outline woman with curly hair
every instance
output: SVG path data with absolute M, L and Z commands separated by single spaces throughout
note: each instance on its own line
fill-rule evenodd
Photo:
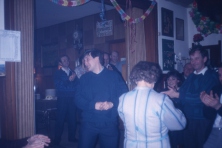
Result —
M 154 148 L 170 148 L 169 136 L 168 135 L 168 130 L 180 130 L 184 128 L 186 124 L 186 120 L 183 114 L 180 110 L 175 108 L 172 102 L 167 95 L 161 93 L 157 93 L 153 88 L 161 73 L 161 69 L 157 64 L 145 61 L 141 61 L 133 67 L 130 75 L 130 79 L 133 84 L 136 84 L 136 87 L 131 91 L 122 95 L 119 100 L 118 113 L 124 124 L 125 128 L 125 132 L 124 147 L 129 148 L 145 148 L 149 147 Z

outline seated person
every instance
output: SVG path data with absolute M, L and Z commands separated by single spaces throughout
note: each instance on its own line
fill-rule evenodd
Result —
M 194 68 L 192 67 L 191 63 L 186 63 L 183 68 L 182 76 L 183 74 L 183 79 L 186 80 L 189 75 L 194 72 Z
M 130 76 L 131 83 L 137 86 L 131 91 L 122 95 L 119 99 L 118 112 L 120 117 L 124 123 L 125 128 L 125 132 L 124 147 L 137 148 L 149 148 L 147 147 L 156 148 L 160 147 L 165 148 L 170 148 L 169 136 L 168 135 L 168 130 L 179 130 L 184 129 L 186 123 L 186 119 L 183 113 L 179 109 L 175 108 L 172 102 L 168 97 L 168 96 L 157 92 L 153 90 L 154 85 L 160 76 L 161 70 L 158 64 L 145 61 L 141 61 L 133 67 Z
M 165 90 L 169 90 L 169 88 L 171 88 L 178 92 L 179 90 L 180 85 L 181 87 L 182 81 L 182 77 L 180 73 L 176 70 L 172 70 L 168 72 L 166 76 L 165 83 L 166 85 L 164 86 L 166 86 L 164 90 L 167 91 Z M 176 107 L 180 107 L 178 105 L 178 99 L 176 99 L 170 98 L 173 102 Z
M 182 77 L 180 73 L 179 72 L 175 70 L 172 70 L 168 72 L 166 78 L 166 86 L 165 90 L 169 90 L 169 88 L 171 88 L 175 90 L 175 91 L 179 91 L 179 87 L 180 87 L 182 83 L 181 80 L 182 82 Z M 183 137 L 183 131 L 169 131 L 170 142 L 171 144 L 171 148 L 175 148 L 180 147 L 183 145 L 183 140 L 182 135 Z M 175 99 L 170 98 L 173 102 L 175 107 L 181 109 L 181 105 L 178 103 L 178 99 L 173 98 Z

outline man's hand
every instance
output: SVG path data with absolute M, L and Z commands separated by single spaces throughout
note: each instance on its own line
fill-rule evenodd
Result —
M 205 91 L 204 91 L 200 93 L 200 98 L 203 103 L 207 106 L 209 106 L 217 110 L 222 106 L 222 104 L 220 102 L 219 98 L 217 94 L 215 94 L 215 99 L 213 96 L 213 92 L 211 91 L 209 96 Z
M 169 87 L 167 88 L 170 90 L 167 91 L 161 92 L 167 95 L 171 98 L 179 98 L 179 93 L 174 90 L 173 88 Z
M 49 142 L 50 144 L 50 138 L 49 140 L 48 136 L 40 135 L 35 135 L 31 137 L 27 140 L 28 142 L 28 144 L 24 147 L 22 148 L 44 148 L 44 146 L 48 146 Z
M 112 108 L 113 107 L 113 103 L 112 102 L 108 102 L 106 101 L 104 102 L 97 102 L 95 105 L 95 109 L 98 110 L 107 110 Z
M 73 81 L 75 79 L 76 75 L 74 72 L 73 72 L 71 76 L 69 76 L 69 81 Z
M 107 110 L 113 107 L 113 103 L 111 102 L 103 102 L 103 110 Z
M 96 102 L 95 107 L 96 110 L 103 110 L 103 102 Z

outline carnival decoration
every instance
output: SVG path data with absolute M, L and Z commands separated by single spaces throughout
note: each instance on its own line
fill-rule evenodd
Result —
M 106 20 L 105 15 L 105 9 L 104 0 L 101 0 L 101 5 L 102 3 L 101 8 L 100 17 L 102 21 L 105 21 Z
M 189 12 L 190 16 L 192 19 L 195 25 L 196 25 L 197 31 L 199 31 L 202 35 L 207 36 L 213 33 L 220 34 L 222 34 L 222 24 L 217 23 L 211 20 L 209 19 L 211 18 L 202 15 L 198 10 L 197 3 L 195 1 L 189 6 L 191 7 L 191 11 Z
M 125 12 L 119 5 L 116 1 L 117 0 L 110 0 L 110 1 L 121 16 L 121 18 L 123 18 L 127 21 L 134 24 L 138 23 L 144 20 L 150 13 L 153 9 L 156 3 L 156 0 L 153 0 L 150 6 L 143 15 L 138 18 L 133 19 L 133 17 L 132 19 L 129 15 L 128 16 Z
M 52 2 L 62 6 L 70 6 L 68 7 L 78 6 L 86 3 L 90 1 L 91 0 L 49 0 Z

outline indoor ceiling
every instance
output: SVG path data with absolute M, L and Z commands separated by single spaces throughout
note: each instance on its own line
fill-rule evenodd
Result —
M 53 25 L 72 20 L 81 18 L 83 17 L 101 12 L 102 8 L 101 0 L 91 0 L 87 3 L 79 6 L 71 7 L 67 7 L 59 5 L 54 3 L 49 0 L 35 0 L 35 29 L 37 29 Z M 204 15 L 213 17 L 222 21 L 222 0 L 196 0 L 197 4 L 198 2 L 198 7 Z M 147 9 L 149 6 L 151 2 L 148 0 L 131 0 L 133 8 L 134 7 L 138 7 L 143 9 Z M 190 4 L 195 0 L 165 0 L 176 4 L 185 7 L 189 7 L 189 3 Z M 105 5 L 105 9 L 108 10 L 115 9 L 112 5 L 110 1 L 111 0 L 104 0 Z M 126 5 L 126 0 L 116 0 L 123 9 Z
M 85 4 L 79 6 L 71 7 L 67 7 L 56 4 L 48 0 L 35 0 L 35 29 L 37 29 L 53 25 L 68 21 L 81 18 L 86 16 L 98 13 L 100 13 L 102 8 L 101 3 L 93 1 L 91 1 Z M 106 10 L 114 9 L 114 7 L 112 6 L 107 5 L 105 6 Z

